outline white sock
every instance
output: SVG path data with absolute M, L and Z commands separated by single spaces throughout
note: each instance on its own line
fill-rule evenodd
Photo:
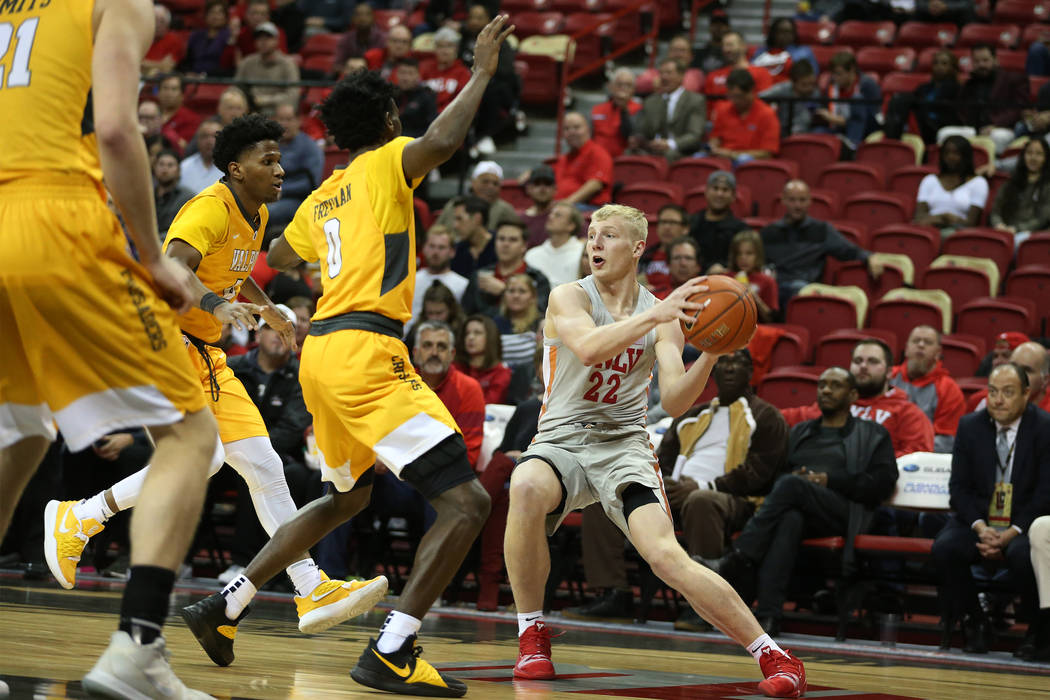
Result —
M 101 492 L 90 498 L 83 500 L 73 506 L 73 514 L 79 520 L 92 519 L 102 524 L 115 514 L 109 507 L 105 498 L 105 492 Z
M 750 644 L 747 648 L 755 660 L 759 661 L 763 653 L 767 649 L 783 653 L 783 651 L 769 635 L 764 633 Z
M 252 600 L 257 590 L 250 580 L 242 574 L 232 581 L 227 587 L 223 589 L 222 594 L 226 600 L 226 617 L 231 620 L 236 619 Z
M 400 649 L 406 639 L 416 634 L 421 626 L 421 620 L 398 611 L 391 611 L 382 626 L 377 643 L 377 648 L 380 653 L 388 654 Z
M 310 594 L 322 581 L 319 569 L 312 558 L 307 558 L 292 564 L 286 568 L 286 572 L 292 582 L 298 597 L 304 597 Z
M 523 634 L 527 628 L 537 623 L 543 621 L 543 613 L 541 609 L 540 611 L 525 613 L 517 613 L 518 627 L 518 633 L 520 637 Z

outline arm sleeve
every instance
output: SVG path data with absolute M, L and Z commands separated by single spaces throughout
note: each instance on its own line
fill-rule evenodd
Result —
M 893 449 L 889 434 L 882 426 L 870 422 L 873 429 L 861 450 L 868 451 L 868 460 L 865 470 L 855 474 L 829 473 L 828 487 L 849 499 L 869 507 L 875 507 L 891 496 L 898 477 L 898 472 Z
M 805 421 L 820 417 L 821 413 L 816 404 L 807 406 L 779 409 L 788 426 L 793 427 Z
M 925 203 L 932 208 L 932 202 L 937 186 L 937 175 L 933 174 L 929 174 L 923 178 L 920 183 L 917 195 L 917 202 L 921 203 Z
M 934 450 L 935 432 L 932 423 L 922 410 L 912 403 L 903 404 L 907 409 L 894 414 L 886 423 L 887 430 L 892 425 L 891 435 L 893 439 L 895 451 L 898 456 L 915 452 L 930 452 Z
M 962 522 L 971 523 L 986 518 L 988 503 L 980 504 L 976 496 L 974 453 L 974 443 L 971 431 L 964 430 L 959 433 L 953 446 L 951 475 L 949 481 L 950 505 Z
M 788 430 L 786 422 L 776 409 L 763 407 L 761 413 L 756 411 L 756 429 L 751 438 L 751 445 L 744 461 L 740 466 L 713 480 L 716 490 L 739 496 L 761 495 L 768 492 L 776 476 L 782 469 L 785 462 Z
M 971 199 L 970 205 L 978 207 L 983 209 L 987 201 L 989 190 L 988 181 L 983 176 L 977 176 L 969 183 L 969 192 Z
M 171 241 L 177 239 L 187 243 L 201 254 L 202 258 L 220 247 L 225 241 L 228 234 L 228 226 L 229 212 L 226 204 L 216 197 L 206 196 L 198 198 L 181 210 L 169 228 L 164 247 L 166 251 Z
M 285 239 L 300 258 L 307 262 L 314 262 L 318 260 L 319 256 L 310 237 L 311 214 L 313 206 L 311 197 L 307 197 L 299 207 L 292 220 L 285 229 L 283 233 Z
M 843 261 L 859 260 L 865 263 L 869 256 L 868 252 L 858 247 L 839 233 L 834 227 L 826 223 L 827 233 L 825 240 L 826 254 Z

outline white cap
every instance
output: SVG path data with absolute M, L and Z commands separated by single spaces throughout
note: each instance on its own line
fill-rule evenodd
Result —
M 473 170 L 472 179 L 473 179 L 485 174 L 492 174 L 496 176 L 501 180 L 503 179 L 503 171 L 500 165 L 493 161 L 480 161 Z
M 293 328 L 297 326 L 297 317 L 294 311 L 284 304 L 276 304 L 276 307 L 284 317 L 292 323 Z M 260 329 L 267 325 L 264 317 L 260 317 L 259 324 L 258 323 Z

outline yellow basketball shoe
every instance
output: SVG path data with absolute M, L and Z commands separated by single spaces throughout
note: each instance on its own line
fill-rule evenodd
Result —
M 50 500 L 45 508 L 44 541 L 45 559 L 52 574 L 63 588 L 71 589 L 75 586 L 76 568 L 89 538 L 104 530 L 104 525 L 92 519 L 78 520 L 72 510 L 78 501 L 64 501 Z
M 302 597 L 295 597 L 299 619 L 299 630 L 307 634 L 319 633 L 337 624 L 368 611 L 387 594 L 388 586 L 387 577 L 381 575 L 366 581 L 331 580 L 321 571 L 322 582 L 309 594 Z

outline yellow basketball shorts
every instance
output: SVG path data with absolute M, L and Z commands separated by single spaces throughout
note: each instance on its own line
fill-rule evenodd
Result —
M 34 435 L 55 439 L 55 423 L 72 451 L 81 450 L 111 431 L 143 425 L 168 425 L 179 421 L 185 413 L 203 409 L 206 403 L 185 351 L 174 313 L 156 294 L 146 270 L 132 258 L 119 223 L 106 206 L 99 189 L 84 176 L 49 174 L 0 184 L 0 448 Z
M 208 406 L 215 416 L 218 425 L 220 439 L 223 444 L 251 437 L 268 436 L 268 432 L 258 408 L 249 396 L 244 386 L 227 364 L 225 353 L 220 348 L 209 346 L 204 348 L 208 354 L 217 384 L 216 388 L 212 386 L 207 363 L 196 347 L 186 340 L 186 346 L 189 353 L 190 360 L 197 372 Z M 217 401 L 212 389 L 217 390 Z
M 399 478 L 401 470 L 447 437 L 460 431 L 446 407 L 415 371 L 405 345 L 400 339 L 364 330 L 339 330 L 326 335 L 306 337 L 301 358 L 300 377 L 305 403 L 313 418 L 315 439 L 322 457 L 322 478 L 343 492 L 350 490 L 358 478 L 370 468 L 378 456 Z

